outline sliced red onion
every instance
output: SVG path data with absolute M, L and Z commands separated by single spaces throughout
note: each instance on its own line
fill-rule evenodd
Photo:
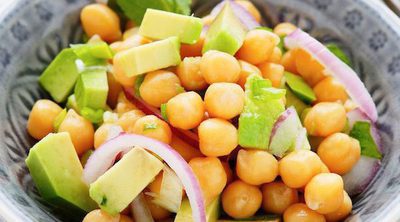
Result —
M 300 130 L 295 142 L 294 146 L 294 150 L 306 149 L 309 150 L 311 149 L 310 143 L 309 143 L 307 135 L 307 131 L 303 126 Z
M 332 53 L 322 44 L 305 32 L 300 29 L 298 29 L 292 33 L 285 38 L 285 46 L 290 49 L 298 48 L 302 48 L 308 52 L 316 59 L 322 64 L 324 65 L 329 74 L 336 78 L 340 83 L 344 85 L 348 93 L 351 98 L 372 121 L 372 122 L 376 122 L 378 117 L 377 110 L 372 98 L 368 92 L 364 85 L 355 72 L 347 65 L 338 58 Z
M 120 152 L 125 153 L 132 149 L 134 146 L 142 147 L 154 153 L 164 160 L 180 179 L 185 190 L 192 207 L 193 217 L 197 222 L 206 222 L 204 199 L 198 182 L 188 163 L 180 156 L 181 155 L 168 145 L 153 139 L 140 135 L 122 133 L 118 136 L 106 142 L 97 149 L 89 158 L 83 172 L 83 181 L 87 184 L 91 184 L 99 177 L 105 173 L 112 165 L 116 157 Z
M 215 16 L 217 16 L 222 9 L 226 2 L 229 2 L 235 14 L 241 22 L 244 25 L 250 30 L 254 29 L 261 26 L 247 10 L 242 6 L 231 0 L 225 0 L 216 5 L 210 13 L 210 15 Z
M 353 196 L 362 193 L 366 189 L 368 185 L 373 179 L 377 173 L 381 165 L 379 160 L 377 159 L 364 156 L 361 156 L 359 160 L 356 164 L 352 169 L 352 170 L 343 176 L 345 191 L 351 196 Z
M 351 130 L 355 122 L 360 121 L 366 121 L 370 123 L 371 129 L 371 135 L 373 138 L 378 148 L 381 153 L 383 152 L 383 148 L 380 135 L 375 123 L 374 124 L 371 120 L 361 109 L 357 108 L 347 113 L 348 123 L 349 123 L 349 127 Z
M 124 91 L 126 98 L 130 101 L 142 111 L 146 114 L 149 115 L 154 115 L 161 119 L 163 119 L 160 110 L 156 108 L 149 105 L 140 98 L 135 95 L 134 89 L 126 87 L 124 87 Z M 199 141 L 197 134 L 187 130 L 178 129 L 170 125 L 173 134 L 179 137 L 183 140 L 190 145 L 194 147 L 199 147 L 198 141 Z
M 143 193 L 140 193 L 133 201 L 130 206 L 131 207 L 131 211 L 134 219 L 134 221 L 153 222 L 154 222 L 154 220 L 151 214 L 151 212 L 147 204 Z

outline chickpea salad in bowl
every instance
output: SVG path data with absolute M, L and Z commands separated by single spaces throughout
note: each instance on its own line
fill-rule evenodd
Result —
M 190 1 L 165 1 L 117 0 L 86 5 L 81 12 L 80 17 L 85 36 L 82 44 L 72 44 L 60 52 L 39 77 L 39 83 L 51 98 L 38 100 L 31 110 L 27 125 L 28 133 L 38 141 L 30 150 L 26 162 L 30 173 L 41 196 L 50 203 L 82 216 L 84 222 L 100 221 L 125 222 L 173 221 L 177 222 L 254 221 L 341 221 L 351 214 L 353 197 L 363 192 L 374 177 L 380 167 L 383 152 L 376 124 L 378 117 L 375 104 L 345 53 L 335 44 L 324 45 L 304 31 L 290 23 L 280 23 L 273 27 L 266 27 L 257 8 L 248 0 L 225 0 L 216 5 L 207 16 L 200 18 L 191 15 Z

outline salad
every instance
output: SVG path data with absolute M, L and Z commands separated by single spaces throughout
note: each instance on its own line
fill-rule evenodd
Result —
M 206 16 L 201 19 L 190 14 L 190 1 L 140 0 L 118 0 L 87 5 L 82 9 L 80 17 L 85 36 L 83 44 L 72 44 L 57 55 L 38 79 L 51 98 L 38 100 L 31 110 L 27 124 L 28 133 L 38 141 L 30 150 L 26 162 L 39 193 L 48 202 L 82 216 L 84 222 L 100 221 L 129 222 L 172 220 L 176 222 L 251 221 L 341 221 L 351 214 L 353 197 L 363 192 L 379 169 L 383 151 L 375 123 L 378 117 L 374 102 L 363 84 L 351 67 L 351 61 L 339 47 L 333 44 L 325 45 L 289 22 L 266 28 L 256 7 L 249 0 L 222 1 Z

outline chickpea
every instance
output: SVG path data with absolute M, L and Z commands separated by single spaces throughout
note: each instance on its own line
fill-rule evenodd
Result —
M 155 107 L 160 107 L 164 103 L 169 102 L 167 101 L 182 91 L 179 78 L 175 74 L 171 72 L 162 70 L 157 70 L 159 71 L 154 71 L 147 74 L 144 79 L 140 87 L 140 94 L 143 100 L 147 103 Z
M 132 110 L 122 114 L 119 118 L 116 123 L 118 125 L 126 132 L 131 133 L 135 123 L 136 123 L 136 121 L 142 117 L 146 116 L 145 115 L 142 111 L 138 110 Z
M 260 23 L 261 21 L 261 16 L 259 11 L 258 10 L 251 1 L 245 0 L 236 0 L 235 2 L 241 6 L 249 12 L 256 21 Z
M 206 109 L 210 117 L 217 117 L 228 120 L 240 114 L 244 107 L 244 103 L 245 95 L 243 89 L 239 85 L 232 83 L 214 83 L 209 86 L 205 94 L 204 100 Z
M 114 111 L 120 116 L 124 113 L 134 110 L 138 110 L 138 108 L 132 103 L 127 99 L 124 93 L 125 92 L 121 92 L 118 96 L 117 104 Z
M 128 216 L 124 215 L 120 215 L 120 219 L 119 222 L 134 222 L 133 219 Z
M 301 203 L 297 203 L 292 205 L 284 211 L 283 220 L 286 222 L 324 222 L 326 221 L 323 215 L 320 214 L 308 208 L 306 204 Z
M 344 86 L 332 77 L 327 77 L 321 81 L 317 84 L 315 86 L 313 89 L 315 93 L 317 98 L 317 102 L 334 102 L 339 101 L 343 103 L 344 103 L 348 100 L 348 96 L 344 87 Z
M 200 69 L 201 57 L 186 57 L 180 64 L 177 69 L 177 74 L 180 80 L 183 87 L 188 90 L 201 90 L 206 88 L 207 84 L 202 75 Z
M 241 70 L 239 79 L 237 83 L 244 89 L 245 89 L 245 84 L 247 80 L 247 77 L 251 75 L 251 74 L 255 74 L 259 76 L 261 76 L 261 71 L 255 66 L 249 63 L 242 60 L 239 60 L 240 66 L 241 66 Z
M 84 218 L 82 222 L 116 222 L 120 221 L 120 214 L 115 215 L 117 216 L 112 216 L 107 213 L 106 212 L 99 209 L 97 209 L 88 213 Z
M 167 115 L 169 123 L 173 126 L 177 128 L 188 130 L 188 129 L 192 129 L 196 127 L 200 124 L 203 119 L 205 111 L 204 103 L 201 98 L 197 93 L 193 92 L 185 92 L 187 93 L 182 93 L 174 97 L 168 101 L 167 106 Z
M 315 105 L 311 109 L 307 114 L 304 120 L 304 125 L 309 135 L 325 137 L 337 132 L 341 132 L 344 128 L 346 124 L 346 112 L 342 104 L 330 102 L 323 102 Z
M 332 213 L 339 209 L 343 202 L 344 194 L 343 181 L 342 177 L 336 174 L 332 173 L 322 173 L 313 177 L 307 185 L 306 184 L 304 195 L 306 204 L 309 208 L 318 212 L 318 213 L 325 214 Z
M 209 84 L 220 82 L 230 82 L 234 83 L 238 81 L 240 76 L 240 65 L 236 58 L 231 55 L 227 53 L 214 50 L 210 50 L 205 53 L 201 59 L 200 70 L 205 80 Z
M 279 64 L 272 63 L 266 62 L 267 63 L 263 63 L 258 66 L 261 71 L 262 75 L 265 79 L 269 79 L 271 82 L 273 87 L 280 88 L 282 85 L 282 79 L 284 75 L 284 71 L 285 71 L 283 66 Z
M 164 208 L 154 203 L 153 202 L 152 200 L 153 198 L 147 195 L 144 195 L 146 200 L 147 205 L 149 209 L 154 220 L 163 220 L 168 218 L 171 214 L 171 212 L 170 212 Z
M 143 135 L 160 141 L 165 143 L 168 144 L 171 142 L 172 133 L 170 128 L 168 124 L 162 120 L 153 115 L 147 115 L 137 119 L 130 131 L 132 133 Z
M 112 73 L 108 72 L 107 74 L 108 86 L 109 89 L 107 99 L 107 105 L 108 105 L 112 108 L 116 107 L 119 94 L 121 93 L 122 89 L 121 85 L 117 81 Z
M 125 40 L 133 36 L 138 34 L 139 32 L 139 27 L 133 27 L 135 26 L 128 28 L 127 27 L 123 33 L 122 40 Z M 133 21 L 128 21 L 128 23 L 131 22 Z
M 330 173 L 330 171 L 328 167 L 323 163 L 321 165 L 321 173 Z
M 59 132 L 68 132 L 71 138 L 73 144 L 78 155 L 80 155 L 84 153 L 88 150 L 92 148 L 94 144 L 94 129 L 92 123 L 79 115 L 72 109 L 70 109 L 67 114 L 65 118 L 59 127 Z
M 113 42 L 119 39 L 122 35 L 120 27 L 120 21 L 118 15 L 111 9 L 107 6 L 102 4 L 89 4 L 82 9 L 80 17 L 84 31 L 90 37 L 97 34 L 105 41 L 109 42 Z
M 270 213 L 279 214 L 283 214 L 286 209 L 290 206 L 298 202 L 299 201 L 298 194 L 297 190 L 292 188 L 287 187 L 284 183 L 280 182 L 274 182 L 263 185 L 262 189 L 263 199 L 263 208 L 266 212 Z
M 170 146 L 178 152 L 187 162 L 196 157 L 202 157 L 203 155 L 200 151 L 199 149 L 195 148 L 188 144 L 184 141 L 178 137 L 174 135 L 172 135 L 172 139 L 170 145 Z
M 281 62 L 282 58 L 282 50 L 278 47 L 274 47 L 273 51 L 268 60 L 268 62 L 274 63 L 278 63 L 279 64 Z
M 114 65 L 112 68 L 112 72 L 115 79 L 115 80 L 123 86 L 129 87 L 133 87 L 135 84 L 136 76 L 132 76 L 130 77 L 126 76 L 126 75 L 118 65 Z
M 296 68 L 298 72 L 311 87 L 313 87 L 325 77 L 324 70 L 325 72 L 325 67 L 321 64 L 311 55 L 306 51 L 302 49 L 297 49 L 295 54 Z
M 348 194 L 344 191 L 344 197 L 343 202 L 339 208 L 339 209 L 331 213 L 325 214 L 325 216 L 326 220 L 330 222 L 337 221 L 341 221 L 347 217 L 350 213 L 352 209 L 352 201 Z
M 238 153 L 237 157 L 236 166 L 236 172 L 238 177 L 245 182 L 252 185 L 260 185 L 264 183 L 268 183 L 274 181 L 278 174 L 279 169 L 278 168 L 278 162 L 273 155 L 265 151 L 261 150 L 253 150 L 241 149 Z
M 97 149 L 99 147 L 107 140 L 109 131 L 113 124 L 103 124 L 95 131 L 94 138 L 94 148 Z
M 38 100 L 34 105 L 29 115 L 27 126 L 28 133 L 35 139 L 39 140 L 43 138 L 50 133 L 54 131 L 53 123 L 58 114 L 62 111 L 62 108 L 57 104 L 49 100 L 44 99 L 42 100 Z
M 255 29 L 248 32 L 246 36 L 242 46 L 239 50 L 236 55 L 240 59 L 246 61 L 254 65 L 257 65 L 267 61 L 272 54 L 274 50 L 275 46 L 277 46 L 280 41 L 279 37 L 271 32 L 264 30 L 259 29 Z
M 130 49 L 131 48 L 146 44 L 152 42 L 151 40 L 143 36 L 136 34 L 137 35 L 133 35 L 125 39 L 118 45 L 117 46 L 119 47 L 112 47 L 114 48 L 113 50 L 115 53 Z
M 279 174 L 284 182 L 288 187 L 295 188 L 300 188 L 304 186 L 316 175 L 321 172 L 321 166 L 322 162 L 316 153 L 308 150 L 297 150 L 290 153 L 279 161 Z
M 190 44 L 181 44 L 180 53 L 182 58 L 189 57 L 198 57 L 202 56 L 202 49 L 204 44 L 205 36 L 206 32 L 202 32 L 197 42 L 193 44 L 189 45 Z
M 229 184 L 222 194 L 222 205 L 225 212 L 230 216 L 236 219 L 247 218 L 253 216 L 260 207 L 262 200 L 262 194 L 257 186 L 250 185 L 242 181 L 238 180 L 230 184 Z
M 281 59 L 281 63 L 284 67 L 286 71 L 288 71 L 292 73 L 298 73 L 296 66 L 296 50 L 290 50 L 283 54 L 283 55 Z
M 343 133 L 336 133 L 329 136 L 325 139 L 323 141 L 318 148 L 318 154 L 321 159 L 327 166 L 332 173 L 336 173 L 340 175 L 343 175 L 350 171 L 360 158 L 361 149 L 358 140 L 354 139 Z
M 286 36 L 290 34 L 296 30 L 297 28 L 296 26 L 291 23 L 285 22 L 283 23 L 277 24 L 273 30 L 274 33 L 281 37 Z
M 190 160 L 189 164 L 197 178 L 200 184 L 206 204 L 207 205 L 213 201 L 223 190 L 226 185 L 227 181 L 227 176 L 225 172 L 224 168 L 219 159 L 215 157 L 200 157 Z
M 232 170 L 230 167 L 228 162 L 221 162 L 225 171 L 225 172 L 227 176 L 227 184 L 231 183 L 233 181 L 234 177 Z
M 238 134 L 237 130 L 235 126 L 229 122 L 225 120 L 216 118 L 211 118 L 213 119 L 208 119 L 202 122 L 198 128 L 199 142 L 199 146 L 200 150 L 204 155 L 209 156 L 214 156 L 214 157 L 227 155 L 237 147 L 238 143 Z

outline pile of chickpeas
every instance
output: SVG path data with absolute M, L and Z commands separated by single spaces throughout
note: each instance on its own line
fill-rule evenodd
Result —
M 120 126 L 125 132 L 144 135 L 168 144 L 178 151 L 190 165 L 200 184 L 207 205 L 220 196 L 224 212 L 231 217 L 236 219 L 253 217 L 260 209 L 265 213 L 283 215 L 284 222 L 307 221 L 338 221 L 344 219 L 351 211 L 353 203 L 344 189 L 342 176 L 350 171 L 360 157 L 360 143 L 344 133 L 346 126 L 346 113 L 354 107 L 343 86 L 331 77 L 325 75 L 323 66 L 303 49 L 297 49 L 284 52 L 278 47 L 280 38 L 294 31 L 296 27 L 289 23 L 280 23 L 272 31 L 257 29 L 248 32 L 242 46 L 235 56 L 214 50 L 201 54 L 205 32 L 195 45 L 181 45 L 182 62 L 179 66 L 147 73 L 139 89 L 141 98 L 149 105 L 158 108 L 165 103 L 167 120 L 160 119 L 153 115 L 146 115 L 134 105 L 127 100 L 122 91 L 122 87 L 133 87 L 137 77 L 128 77 L 121 73 L 121 67 L 114 66 L 108 74 L 109 92 L 107 103 L 115 117 L 107 120 L 96 128 L 71 108 L 59 127 L 58 132 L 68 132 L 79 156 L 99 147 L 106 141 L 113 126 Z M 313 89 L 318 100 L 301 115 L 311 143 L 313 150 L 296 150 L 279 159 L 264 150 L 238 147 L 238 131 L 235 120 L 243 110 L 245 97 L 244 86 L 249 75 L 254 74 L 270 80 L 274 87 L 281 87 L 285 70 L 301 76 Z M 153 41 L 137 34 L 138 30 L 132 22 L 128 22 L 125 32 L 121 31 L 119 17 L 104 4 L 92 4 L 84 7 L 81 13 L 81 21 L 86 34 L 93 39 L 98 38 L 108 42 L 115 53 L 152 42 Z M 34 106 L 28 119 L 28 133 L 38 140 L 54 131 L 53 122 L 62 109 L 58 104 L 48 100 L 38 100 Z M 171 127 L 183 130 L 190 130 L 198 134 L 199 147 L 193 147 L 172 133 Z M 152 202 L 152 197 L 145 195 L 148 206 L 154 219 L 159 220 L 171 217 L 172 213 Z M 109 215 L 99 210 L 94 210 L 85 217 L 84 222 L 99 221 L 109 221 Z M 249 11 L 256 20 L 260 21 L 261 17 L 254 5 L 247 1 L 237 0 L 237 2 Z M 160 192 L 162 173 L 145 189 L 154 193 Z M 133 219 L 123 214 L 129 215 L 129 209 L 121 213 L 120 221 L 129 222 Z M 214 18 L 206 15 L 203 19 L 205 24 L 210 24 Z

